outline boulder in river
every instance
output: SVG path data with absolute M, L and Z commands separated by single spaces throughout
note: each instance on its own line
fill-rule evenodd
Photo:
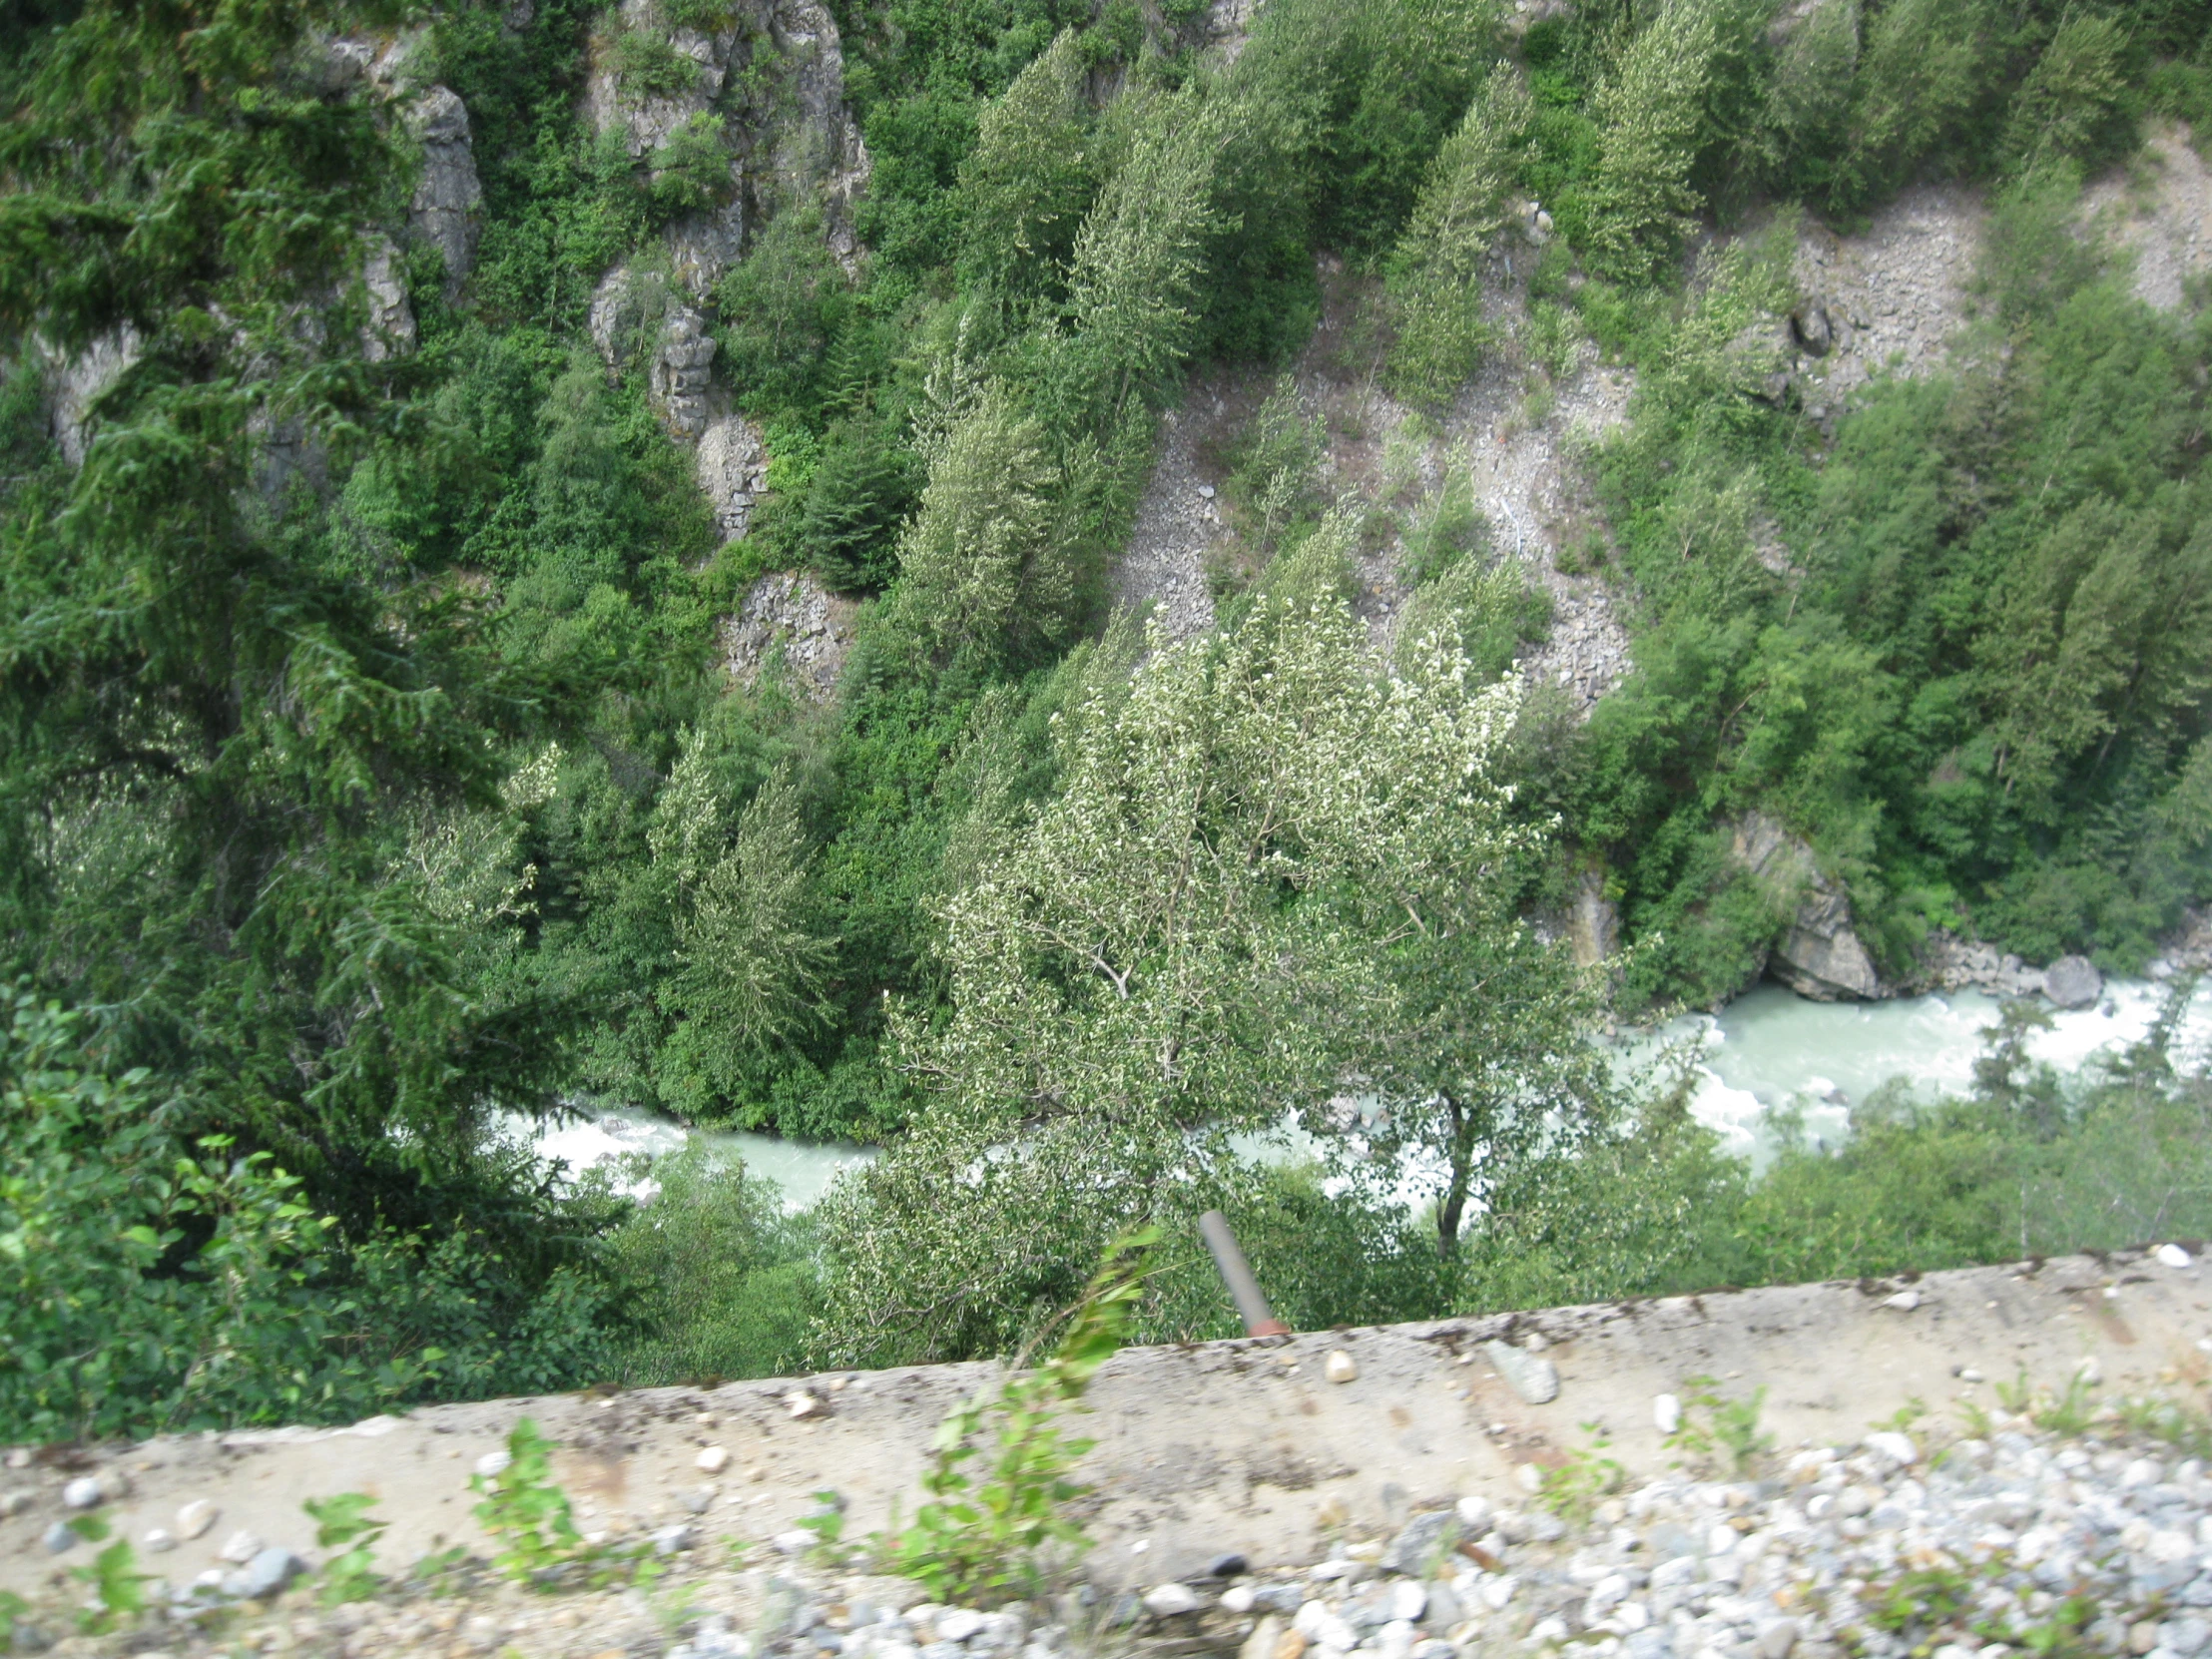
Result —
M 2092 1006 L 2101 996 L 2103 987 L 2100 971 L 2084 956 L 2069 954 L 2056 959 L 2044 970 L 2043 985 L 2045 994 L 2052 1003 L 2063 1009 L 2076 1009 Z
M 1799 994 L 1815 1000 L 1871 999 L 1883 995 L 1883 987 L 1870 953 L 1856 934 L 1849 898 L 1842 885 L 1820 870 L 1812 845 L 1763 813 L 1751 813 L 1735 827 L 1731 856 L 1794 905 L 1790 920 L 1769 956 L 1769 971 Z

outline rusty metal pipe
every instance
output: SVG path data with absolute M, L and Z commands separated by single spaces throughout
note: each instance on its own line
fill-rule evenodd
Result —
M 1198 1226 L 1220 1275 L 1247 1328 L 1250 1337 L 1291 1335 L 1291 1328 L 1275 1318 L 1223 1213 L 1211 1210 L 1201 1216 Z

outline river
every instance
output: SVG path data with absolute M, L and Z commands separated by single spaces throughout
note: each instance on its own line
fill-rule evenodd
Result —
M 1628 1052 L 1647 1055 L 1664 1042 L 1697 1044 L 1695 1116 L 1721 1133 L 1730 1149 L 1758 1161 L 1766 1150 L 1760 1121 L 1769 1108 L 1798 1104 L 1809 1132 L 1833 1144 L 1847 1132 L 1850 1108 L 1893 1078 L 1905 1077 L 1922 1099 L 1964 1092 L 2000 1003 L 1976 991 L 1949 992 L 1870 1003 L 1818 1003 L 1767 983 L 1729 1004 L 1719 1015 L 1685 1015 L 1643 1038 Z M 815 1204 L 839 1173 L 875 1156 L 872 1147 L 801 1142 L 748 1132 L 691 1130 L 645 1111 L 579 1107 L 580 1114 L 538 1133 L 537 1149 L 578 1169 L 625 1152 L 672 1152 L 694 1134 L 741 1157 L 752 1174 L 776 1181 L 791 1209 Z M 2054 1012 L 2054 1027 L 2031 1040 L 2030 1052 L 2063 1072 L 2077 1072 L 2097 1051 L 2136 1041 L 2149 1029 L 2163 998 L 2163 988 L 2150 982 L 2108 981 L 2103 998 L 2093 1008 Z M 2182 1026 L 2182 1053 L 2199 1060 L 2212 1050 L 2212 981 L 2194 999 Z

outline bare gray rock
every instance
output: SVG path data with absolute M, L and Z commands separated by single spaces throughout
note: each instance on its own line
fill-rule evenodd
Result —
M 741 539 L 747 534 L 756 501 L 766 489 L 767 455 L 760 430 L 742 415 L 730 414 L 711 422 L 701 436 L 695 463 L 696 480 L 712 505 L 725 542 Z
M 1545 1404 L 1556 1398 L 1559 1391 L 1559 1375 L 1552 1362 L 1499 1340 L 1493 1340 L 1483 1344 L 1483 1352 L 1501 1377 L 1523 1400 L 1531 1404 Z
M 1870 954 L 1856 933 L 1847 892 L 1819 868 L 1811 846 L 1766 814 L 1748 814 L 1733 831 L 1731 857 L 1795 907 L 1790 923 L 1772 949 L 1768 969 L 1800 995 L 1823 1001 L 1880 997 L 1884 988 Z
M 50 357 L 51 425 L 56 440 L 70 466 L 82 466 L 89 440 L 88 427 L 93 405 L 120 380 L 142 353 L 142 341 L 135 327 L 126 322 L 96 339 L 76 355 Z
M 369 237 L 361 275 L 370 312 L 362 336 L 363 353 L 371 363 L 412 352 L 418 337 L 409 297 L 396 270 L 397 250 L 389 238 L 379 234 Z
M 738 615 L 723 622 L 722 639 L 728 672 L 743 684 L 756 684 L 765 668 L 778 660 L 803 695 L 819 703 L 830 696 L 850 642 L 854 606 L 830 594 L 811 574 L 786 571 L 762 577 L 749 589 Z
M 2043 991 L 2047 998 L 2060 1009 L 2075 1009 L 2092 1006 L 2102 994 L 2103 984 L 2099 970 L 2086 957 L 2070 954 L 2056 958 L 2043 972 Z
M 406 121 L 422 148 L 422 170 L 409 206 L 409 224 L 417 236 L 438 249 L 446 271 L 449 289 L 457 289 L 472 266 L 482 194 L 473 156 L 468 116 L 462 100 L 443 85 L 433 87 L 409 107 Z
M 1610 958 L 1618 948 L 1619 920 L 1617 908 L 1605 895 L 1604 872 L 1595 869 L 1582 871 L 1567 919 L 1566 932 L 1576 963 L 1585 968 L 1594 966 Z
M 649 370 L 649 396 L 673 434 L 686 439 L 698 438 L 706 429 L 710 419 L 711 364 L 717 348 L 715 340 L 706 332 L 704 316 L 688 306 L 675 306 L 663 324 L 656 351 Z

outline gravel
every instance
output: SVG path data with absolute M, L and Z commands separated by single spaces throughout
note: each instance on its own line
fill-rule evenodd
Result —
M 1852 1444 L 1776 1452 L 1743 1478 L 1668 1477 L 1606 1496 L 1582 1481 L 1583 1503 L 1564 1520 L 1535 1503 L 1496 1507 L 1477 1494 L 1410 1517 L 1389 1533 L 1343 1541 L 1303 1569 L 1218 1560 L 1219 1573 L 1105 1593 L 1091 1587 L 1000 1608 L 955 1608 L 933 1603 L 919 1585 L 824 1565 L 810 1533 L 803 1553 L 752 1550 L 757 1565 L 724 1562 L 682 1527 L 653 1536 L 671 1577 L 649 1595 L 623 1588 L 530 1596 L 471 1564 L 428 1593 L 320 1609 L 298 1554 L 271 1545 L 238 1570 L 147 1586 L 159 1610 L 142 1629 L 70 1649 L 185 1655 L 258 1646 L 355 1659 L 452 1659 L 513 1649 L 539 1659 L 1100 1659 L 1101 1655 L 1239 1653 L 1242 1659 L 1470 1659 L 1562 1649 L 1579 1659 L 2027 1659 L 2054 1641 L 2062 1651 L 2212 1659 L 2212 1485 L 2203 1462 L 2100 1421 L 2091 1435 L 2066 1437 L 2000 1414 L 1976 1437 L 1950 1438 L 1917 1423 L 1879 1427 Z

